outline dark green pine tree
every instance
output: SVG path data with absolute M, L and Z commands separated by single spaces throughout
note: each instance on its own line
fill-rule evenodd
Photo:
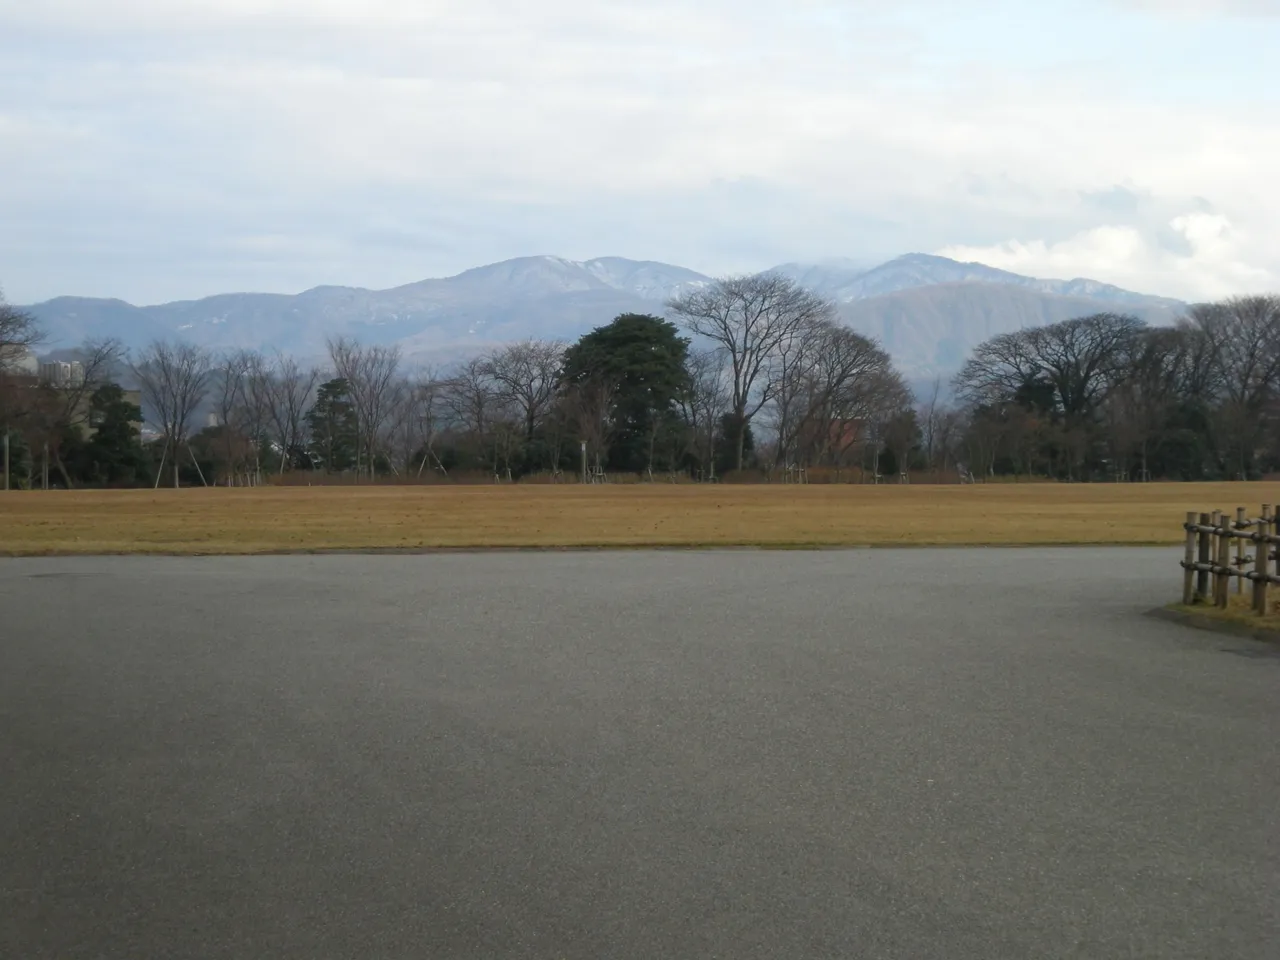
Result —
M 147 456 L 141 442 L 139 427 L 142 421 L 142 411 L 138 405 L 129 401 L 120 385 L 109 383 L 101 386 L 91 395 L 89 419 L 94 432 L 91 439 L 74 447 L 73 463 L 68 463 L 68 470 L 74 472 L 82 482 L 110 485 L 145 483 L 147 479 Z
M 308 450 L 317 467 L 331 473 L 353 469 L 356 464 L 357 442 L 357 419 L 349 392 L 349 384 L 345 378 L 337 378 L 326 382 L 319 387 L 314 403 L 306 415 L 310 439 Z
M 672 427 L 674 400 L 685 382 L 689 340 L 680 336 L 675 325 L 655 316 L 623 313 L 610 323 L 586 334 L 566 350 L 562 382 L 571 385 L 595 381 L 607 384 L 612 397 L 611 412 L 613 427 L 609 449 L 609 468 L 615 470 L 640 473 L 652 465 L 660 431 Z

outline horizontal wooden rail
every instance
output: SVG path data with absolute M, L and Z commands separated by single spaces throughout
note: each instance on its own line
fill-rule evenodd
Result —
M 1250 533 L 1238 530 L 1231 527 L 1220 527 L 1211 525 L 1184 524 L 1185 529 L 1196 532 L 1207 532 L 1213 535 L 1230 539 L 1238 539 L 1256 542 L 1266 542 L 1270 544 L 1280 544 L 1280 535 L 1274 534 L 1266 534 L 1255 532 Z

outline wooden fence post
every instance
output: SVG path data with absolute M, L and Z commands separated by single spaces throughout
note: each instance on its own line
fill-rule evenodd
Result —
M 1202 528 L 1199 533 L 1197 562 L 1206 566 L 1198 571 L 1196 592 L 1198 597 L 1207 600 L 1209 593 L 1209 575 L 1207 567 L 1211 559 L 1211 547 L 1210 534 L 1207 529 L 1211 519 L 1211 515 L 1207 513 L 1199 513 L 1199 524 Z
M 1218 592 L 1219 580 L 1216 568 L 1219 552 L 1219 541 L 1217 530 L 1221 522 L 1221 511 L 1214 510 L 1210 515 L 1210 523 L 1212 530 L 1210 537 L 1210 554 L 1209 561 L 1210 567 L 1214 568 L 1210 574 L 1210 587 L 1208 593 L 1208 601 L 1216 607 L 1218 602 Z
M 1192 567 L 1196 560 L 1197 532 L 1193 529 L 1197 521 L 1197 513 L 1189 511 L 1186 515 L 1186 540 L 1184 566 L 1183 604 L 1188 606 L 1194 603 L 1195 597 L 1195 572 Z
M 1254 540 L 1255 549 L 1253 606 L 1255 613 L 1261 616 L 1266 614 L 1268 577 L 1271 569 L 1270 562 L 1271 544 L 1265 539 Z M 1261 517 L 1257 524 L 1257 535 L 1264 538 L 1269 536 L 1271 528 L 1271 505 L 1263 504 Z
M 1216 607 L 1218 603 L 1220 580 L 1217 570 L 1217 566 L 1220 554 L 1220 539 L 1218 531 L 1222 523 L 1222 511 L 1216 510 L 1211 512 L 1210 521 L 1212 529 L 1210 537 L 1210 566 L 1214 568 L 1210 575 L 1211 580 L 1210 589 L 1210 602 Z
M 1236 578 L 1236 595 L 1243 595 L 1244 590 L 1246 559 L 1245 541 L 1243 536 L 1239 536 L 1235 541 L 1236 573 L 1241 575 Z M 1242 534 L 1248 527 L 1245 507 L 1237 507 L 1235 529 L 1237 533 Z
M 1230 583 L 1230 559 L 1231 538 L 1226 535 L 1229 527 L 1229 515 L 1225 510 L 1216 512 L 1217 521 L 1215 522 L 1217 543 L 1215 562 L 1215 605 L 1224 609 L 1228 606 Z
M 1262 564 L 1269 577 L 1275 573 L 1280 573 L 1280 562 L 1272 563 L 1273 555 L 1272 544 L 1269 539 L 1260 544 L 1263 554 Z M 1260 529 L 1269 536 L 1275 532 L 1277 515 L 1280 511 L 1270 505 L 1263 505 L 1264 519 Z M 1269 579 L 1264 579 L 1261 583 L 1262 592 L 1260 599 L 1260 615 L 1267 615 L 1268 609 Z

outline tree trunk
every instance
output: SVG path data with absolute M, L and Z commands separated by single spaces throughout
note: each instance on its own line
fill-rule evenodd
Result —
M 164 469 L 166 462 L 168 450 L 168 444 L 166 440 L 166 443 L 162 449 L 162 459 L 157 469 L 157 473 L 154 482 L 153 489 L 158 489 L 159 485 Z
M 61 456 L 60 447 L 55 447 L 53 452 L 55 464 L 68 490 L 73 489 L 73 484 Z
M 208 483 L 193 451 L 188 442 L 188 451 L 203 486 L 208 488 Z

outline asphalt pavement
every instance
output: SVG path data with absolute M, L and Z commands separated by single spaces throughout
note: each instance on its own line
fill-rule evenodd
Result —
M 548 553 L 230 558 L 96 558 L 0 560 L 0 958 L 376 958 L 595 960 L 930 958 L 1274 958 L 1280 955 L 1280 659 L 1275 648 L 1143 617 L 1180 590 L 1176 550 L 1054 549 Z

